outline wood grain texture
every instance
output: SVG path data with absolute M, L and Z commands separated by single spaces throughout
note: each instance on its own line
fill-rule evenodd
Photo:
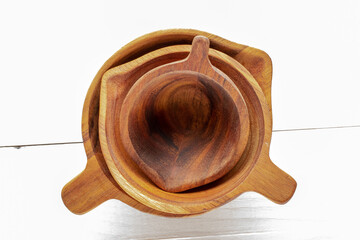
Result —
M 211 65 L 208 58 L 209 40 L 204 37 L 196 37 L 193 42 L 192 49 L 188 57 L 184 60 L 161 66 L 150 71 L 140 78 L 129 91 L 122 105 L 117 105 L 122 108 L 119 117 L 106 119 L 100 118 L 100 125 L 105 125 L 101 121 L 104 120 L 113 127 L 107 127 L 106 135 L 121 139 L 123 148 L 130 157 L 152 181 L 165 191 L 172 192 L 180 192 L 209 183 L 225 175 L 239 160 L 245 148 L 249 133 L 249 122 L 247 109 L 244 101 L 240 93 L 230 78 Z M 121 99 L 122 92 L 117 91 L 114 87 L 108 89 L 106 80 L 102 86 L 107 88 L 101 95 L 101 101 L 113 102 Z M 122 69 L 122 73 L 105 74 L 107 79 L 115 79 L 111 86 L 117 86 L 128 80 L 126 72 Z M 137 72 L 146 65 L 147 61 L 128 71 Z M 105 110 L 108 116 L 118 110 L 110 108 Z M 120 124 L 119 131 L 113 131 L 116 124 Z M 121 145 L 117 144 L 109 146 L 109 148 L 117 148 Z M 106 91 L 113 91 L 109 96 Z M 107 139 L 103 145 L 107 145 Z M 115 107 L 116 105 L 106 104 Z
M 198 188 L 194 191 L 179 193 L 171 193 L 163 191 L 156 187 L 129 158 L 120 148 L 110 150 L 107 145 L 122 146 L 121 140 L 115 136 L 106 132 L 106 128 L 111 132 L 118 132 L 122 131 L 115 125 L 110 124 L 117 122 L 116 117 L 120 115 L 122 102 L 131 87 L 135 82 L 129 73 L 129 68 L 136 69 L 137 64 L 150 61 L 144 59 L 154 57 L 161 52 L 172 51 L 175 49 L 171 47 L 161 49 L 157 51 L 139 58 L 129 63 L 110 70 L 103 78 L 103 84 L 102 93 L 106 94 L 106 88 L 112 89 L 116 89 L 118 98 L 117 101 L 101 101 L 100 123 L 100 136 L 104 155 L 113 177 L 126 192 L 144 204 L 161 211 L 186 214 L 197 213 L 207 211 L 223 204 L 229 201 L 240 194 L 246 191 L 256 190 L 251 184 L 243 182 L 259 158 L 268 158 L 269 145 L 271 134 L 271 115 L 264 96 L 261 89 L 255 80 L 247 70 L 240 64 L 232 58 L 220 52 L 213 50 L 214 54 L 209 53 L 214 59 L 210 58 L 213 64 L 218 67 L 234 81 L 235 84 L 242 93 L 247 105 L 249 111 L 251 128 L 251 136 L 245 151 L 237 165 L 226 175 L 222 178 L 206 186 Z M 107 81 L 112 71 L 127 73 L 126 80 L 117 82 Z M 295 185 L 289 181 L 290 185 L 284 184 L 292 190 Z M 104 109 L 117 109 L 107 113 Z M 114 119 L 107 124 L 105 120 Z M 118 105 L 116 106 L 106 106 L 106 104 Z M 287 201 L 288 196 L 281 201 Z M 116 158 L 118 161 L 111 160 Z M 276 191 L 282 191 L 281 188 Z
M 128 44 L 117 52 L 104 64 L 95 77 L 90 87 L 84 103 L 82 125 L 82 129 L 85 149 L 89 160 L 94 155 L 98 163 L 104 163 L 103 155 L 100 146 L 98 135 L 99 100 L 100 90 L 100 82 L 101 78 L 106 71 L 112 67 L 120 65 L 152 51 L 168 46 L 183 44 L 190 44 L 192 40 L 195 36 L 200 34 L 209 38 L 211 43 L 211 48 L 221 51 L 234 58 L 248 68 L 251 73 L 263 91 L 267 102 L 271 108 L 271 97 L 270 93 L 272 69 L 271 61 L 267 54 L 260 50 L 231 42 L 214 35 L 204 32 L 196 30 L 184 29 L 172 29 L 155 32 L 145 35 Z M 129 197 L 133 201 L 127 202 L 129 205 L 144 211 L 154 213 L 160 215 L 170 215 L 164 212 L 158 212 L 146 206 L 138 201 Z M 166 59 L 158 59 L 159 64 L 163 64 L 182 59 L 188 54 L 189 49 L 181 51 L 171 57 L 166 56 Z M 114 186 L 111 191 L 116 195 L 122 196 L 122 190 Z M 215 58 L 209 57 L 214 66 L 220 68 Z M 231 74 L 232 69 L 221 69 L 224 73 Z M 105 165 L 101 170 L 109 174 L 109 169 Z M 254 62 L 261 63 L 254 66 Z M 110 176 L 109 181 L 114 181 Z M 117 198 L 123 201 L 121 197 Z M 139 73 L 140 76 L 144 73 Z
M 161 212 L 141 204 L 124 192 L 112 178 L 108 170 L 104 169 L 101 165 L 105 163 L 105 160 L 100 156 L 96 157 L 94 156 L 87 160 L 87 164 L 85 170 L 63 187 L 61 195 L 62 195 L 63 202 L 70 211 L 76 214 L 84 214 L 106 201 L 112 199 L 117 199 L 143 212 L 170 217 L 180 217 L 185 215 L 177 215 Z M 99 163 L 98 159 L 103 159 Z

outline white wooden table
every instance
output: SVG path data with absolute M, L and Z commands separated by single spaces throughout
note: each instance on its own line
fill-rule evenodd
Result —
M 244 4 L 239 1 L 183 1 L 179 4 L 168 1 L 131 1 L 127 2 L 109 1 L 64 1 L 57 3 L 37 0 L 16 2 L 0 1 L 0 82 L 0 110 L 0 239 L 359 239 L 360 165 L 360 98 L 358 94 L 360 85 L 359 69 L 360 63 L 360 1 L 300 1 L 291 3 L 287 1 L 252 1 Z M 298 189 L 288 204 L 280 206 L 255 193 L 246 193 L 220 208 L 196 217 L 172 219 L 141 213 L 116 200 L 109 201 L 81 217 L 70 213 L 62 203 L 60 195 L 62 187 L 85 167 L 86 157 L 81 143 L 32 146 L 27 145 L 81 142 L 81 111 L 86 92 L 93 77 L 103 62 L 120 47 L 138 36 L 155 30 L 176 27 L 193 28 L 211 32 L 236 42 L 259 48 L 269 53 L 273 60 L 274 70 L 272 95 L 273 99 L 274 129 L 270 155 L 274 162 L 298 181 Z M 295 130 L 310 128 L 315 130 Z

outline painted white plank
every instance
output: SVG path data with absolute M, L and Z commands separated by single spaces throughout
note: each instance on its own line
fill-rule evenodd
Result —
M 218 1 L 182 1 L 180 5 L 167 1 L 62 1 L 57 3 L 41 0 L 32 1 L 1 1 L 0 6 L 1 38 L 0 53 L 0 108 L 2 112 L 0 123 L 0 145 L 77 141 L 81 141 L 81 118 L 82 106 L 86 92 L 93 77 L 104 61 L 122 46 L 136 37 L 155 30 L 170 28 L 193 28 L 208 31 L 234 41 L 266 50 L 272 58 L 274 66 L 273 93 L 274 128 L 279 129 L 349 125 L 360 124 L 360 110 L 358 94 L 359 80 L 357 68 L 360 64 L 360 2 L 355 0 L 335 1 L 300 1 L 296 2 L 280 1 Z
M 294 177 L 299 185 L 293 198 L 288 204 L 281 206 L 275 204 L 255 193 L 246 193 L 220 208 L 200 216 L 178 219 L 165 218 L 142 213 L 116 200 L 109 201 L 87 214 L 80 216 L 71 214 L 62 203 L 60 196 L 61 187 L 85 167 L 85 155 L 81 144 L 43 147 L 29 147 L 18 149 L 10 148 L 0 149 L 0 239 L 162 239 L 178 238 L 183 239 L 284 239 L 358 239 L 360 235 L 358 229 L 358 217 L 360 213 L 360 195 L 358 188 L 360 177 L 358 173 L 360 156 L 358 149 L 358 140 L 360 136 L 360 128 L 340 129 L 274 133 L 271 148 L 271 157 L 275 163 Z

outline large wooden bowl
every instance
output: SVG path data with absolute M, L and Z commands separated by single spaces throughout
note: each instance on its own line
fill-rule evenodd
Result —
M 139 39 L 128 45 L 113 56 L 103 67 L 99 72 L 90 88 L 84 107 L 83 122 L 83 134 L 85 147 L 88 155 L 88 165 L 84 172 L 64 187 L 62 194 L 64 202 L 70 210 L 76 213 L 84 213 L 102 202 L 113 198 L 118 199 L 140 210 L 160 215 L 179 216 L 205 212 L 229 201 L 243 192 L 248 191 L 257 191 L 277 203 L 284 203 L 291 198 L 296 186 L 295 182 L 292 178 L 272 164 L 268 155 L 271 133 L 270 87 L 271 83 L 271 61 L 264 52 L 255 49 L 232 43 L 212 35 L 194 30 L 168 30 L 154 33 Z M 108 163 L 106 167 L 99 145 L 99 140 L 97 134 L 97 121 L 99 102 L 99 82 L 105 71 L 124 62 L 130 66 L 132 60 L 140 57 L 144 61 L 150 62 L 149 68 L 133 74 L 130 81 L 136 81 L 149 70 L 157 66 L 183 59 L 190 53 L 190 46 L 181 45 L 177 43 L 190 43 L 193 37 L 199 34 L 208 37 L 212 43 L 209 55 L 211 63 L 231 78 L 244 97 L 250 118 L 250 134 L 247 146 L 241 158 L 236 165 L 228 174 L 214 182 L 196 189 L 180 193 L 171 193 L 160 189 L 147 177 L 135 163 L 127 158 L 120 158 L 122 162 L 114 162 L 112 157 L 103 146 L 103 150 Z M 178 45 L 170 48 L 160 48 L 168 45 Z M 155 50 L 150 55 L 145 53 Z

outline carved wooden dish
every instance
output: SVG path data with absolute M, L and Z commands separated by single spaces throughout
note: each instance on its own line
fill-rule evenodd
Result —
M 291 198 L 297 183 L 288 175 L 273 165 L 268 156 L 272 124 L 270 105 L 271 63 L 267 55 L 259 50 L 232 43 L 212 35 L 194 30 L 168 30 L 150 34 L 131 43 L 114 55 L 103 67 L 95 78 L 84 105 L 83 122 L 83 135 L 88 157 L 88 164 L 84 172 L 64 187 L 62 194 L 64 202 L 69 209 L 76 213 L 84 213 L 107 199 L 118 199 L 142 211 L 168 216 L 180 216 L 196 214 L 210 210 L 227 202 L 245 191 L 256 191 L 278 203 L 284 203 Z M 189 43 L 198 34 L 210 38 L 209 63 L 207 56 L 206 38 L 198 38 L 198 46 L 203 49 L 196 52 L 195 43 L 192 51 L 190 45 L 178 45 L 178 43 Z M 194 146 L 189 155 L 179 162 L 177 152 L 170 147 L 182 141 L 187 153 L 190 146 Z M 101 145 L 106 161 L 106 165 L 99 144 L 97 121 L 99 102 L 99 78 L 103 78 L 101 94 L 100 132 Z M 215 107 L 223 118 L 217 118 L 222 124 L 216 125 L 216 121 L 209 116 L 209 102 L 216 102 Z M 182 109 L 187 108 L 181 121 L 179 111 L 169 111 L 175 105 Z M 216 127 L 203 130 L 208 126 L 203 119 L 210 119 Z M 225 133 L 213 136 L 218 126 L 222 126 Z M 161 96 L 155 101 L 142 96 L 150 96 L 155 93 Z M 191 105 L 188 97 L 198 99 L 199 104 Z M 159 90 L 164 82 L 169 83 L 169 89 Z M 205 62 L 205 68 L 199 68 L 198 59 Z M 154 124 L 149 127 L 150 122 L 161 122 L 161 125 Z M 199 165 L 191 166 L 195 158 Z M 207 155 L 207 151 L 213 153 L 212 158 Z M 143 128 L 151 129 L 150 135 Z M 170 179 L 174 171 L 179 173 Z M 104 75 L 106 70 L 117 65 L 109 71 Z M 203 169 L 207 164 L 209 171 Z M 188 90 L 181 92 L 182 87 Z
M 219 70 L 212 66 L 208 58 L 209 40 L 204 37 L 195 37 L 190 55 L 184 60 L 161 66 L 150 71 L 137 80 L 127 93 L 125 89 L 130 86 L 129 74 L 136 72 L 148 64 L 151 59 L 142 58 L 132 67 L 121 66 L 108 71 L 103 78 L 101 94 L 101 110 L 100 125 L 105 129 L 101 132 L 102 148 L 112 156 L 106 160 L 113 161 L 121 166 L 121 158 L 129 156 L 156 185 L 167 192 L 179 192 L 204 185 L 225 175 L 239 160 L 247 143 L 249 132 L 249 119 L 246 105 L 239 91 L 231 79 Z

